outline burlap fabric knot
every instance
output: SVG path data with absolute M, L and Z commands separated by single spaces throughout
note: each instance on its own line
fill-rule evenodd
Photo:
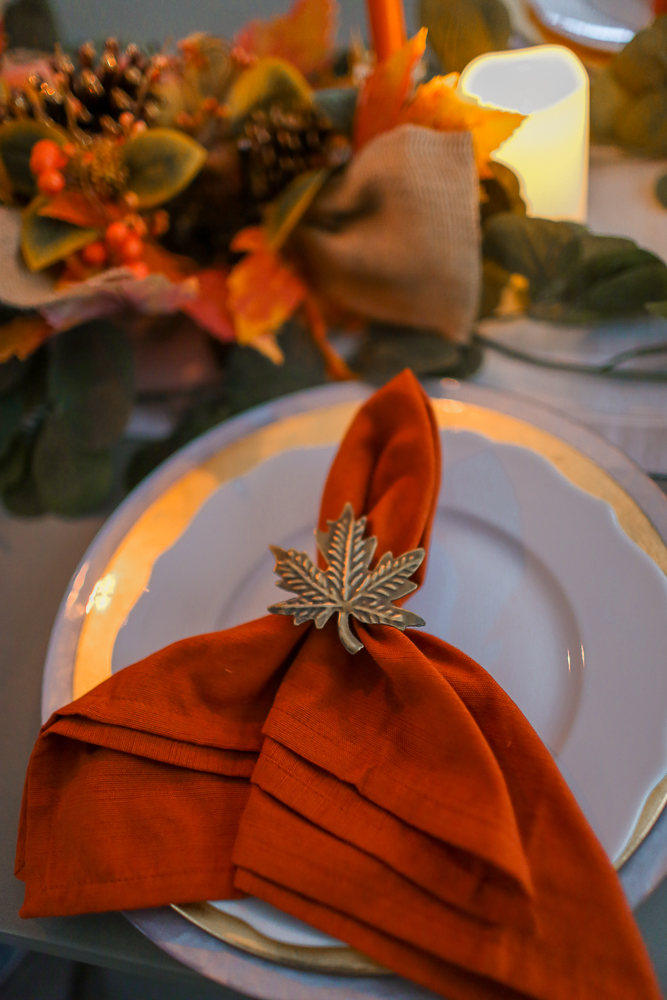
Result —
M 444 133 L 412 125 L 402 125 L 369 142 L 353 159 L 347 168 L 326 185 L 308 214 L 292 235 L 289 248 L 314 289 L 339 308 L 370 319 L 431 329 L 454 341 L 466 340 L 479 307 L 480 276 L 479 194 L 470 132 Z M 55 329 L 129 308 L 152 314 L 174 312 L 197 293 L 192 278 L 178 285 L 158 273 L 137 281 L 124 268 L 117 268 L 77 285 L 57 292 L 51 272 L 29 272 L 20 252 L 21 222 L 19 210 L 0 207 L 0 300 L 17 308 L 38 309 Z

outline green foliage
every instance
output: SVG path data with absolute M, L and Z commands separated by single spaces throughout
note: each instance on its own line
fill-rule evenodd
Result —
M 573 223 L 531 218 L 507 212 L 494 215 L 485 223 L 483 237 L 483 257 L 493 261 L 511 273 L 521 273 L 529 280 L 531 296 L 534 300 L 550 282 L 558 277 L 559 258 L 562 251 L 579 232 L 586 232 L 585 227 Z
M 4 458 L 21 429 L 22 425 L 24 412 L 23 395 L 20 386 L 16 386 L 0 396 L 0 459 Z
M 443 375 L 461 378 L 464 370 L 468 374 L 477 367 L 472 355 L 467 349 L 446 340 L 440 335 L 432 331 L 396 326 L 374 325 L 363 338 L 359 350 L 350 362 L 351 366 L 364 380 L 376 385 L 384 384 L 407 367 L 420 377 Z
M 637 33 L 633 38 L 591 82 L 591 132 L 594 142 L 613 143 L 638 154 L 655 157 L 667 155 L 667 16 L 662 16 L 646 29 Z
M 316 109 L 323 113 L 336 130 L 351 136 L 352 134 L 358 95 L 357 87 L 333 87 L 315 91 L 313 95 L 313 103 Z
M 188 186 L 204 165 L 207 155 L 206 149 L 193 139 L 182 132 L 167 128 L 157 128 L 147 130 L 129 141 L 124 148 L 124 161 L 129 173 L 128 188 L 138 196 L 140 209 L 153 208 L 174 197 Z
M 655 188 L 655 192 L 658 199 L 663 206 L 663 207 L 667 208 L 667 174 L 663 174 L 656 183 Z
M 265 221 L 269 245 L 273 251 L 279 250 L 310 206 L 323 185 L 331 174 L 330 169 L 319 169 L 298 175 L 277 197 L 267 209 Z
M 270 57 L 261 59 L 254 65 L 239 75 L 231 87 L 226 101 L 229 112 L 229 118 L 233 131 L 238 132 L 246 118 L 255 110 L 269 107 L 276 102 L 286 108 L 297 108 L 310 107 L 313 99 L 312 91 L 306 79 L 295 66 L 282 59 Z
M 61 260 L 92 242 L 98 237 L 98 231 L 93 228 L 83 228 L 61 220 L 39 215 L 39 211 L 46 201 L 43 197 L 36 197 L 24 212 L 21 240 L 21 250 L 25 261 L 30 270 L 37 271 L 49 266 Z
M 32 197 L 36 194 L 35 180 L 29 168 L 30 155 L 34 144 L 41 139 L 48 138 L 63 146 L 68 140 L 67 132 L 55 125 L 30 119 L 9 122 L 0 126 L 0 156 L 13 190 L 22 195 Z
M 73 447 L 83 451 L 96 451 L 110 447 L 121 437 L 130 414 L 134 396 L 134 376 L 131 346 L 123 330 L 108 321 L 96 320 L 61 333 L 51 341 L 50 362 L 48 374 L 48 394 L 54 410 Z
M 44 508 L 62 516 L 77 516 L 95 510 L 107 499 L 113 484 L 113 464 L 110 451 L 83 452 L 74 447 L 69 427 L 61 418 L 52 414 L 46 420 L 39 433 L 32 458 L 32 473 L 37 495 Z
M 486 224 L 483 245 L 485 268 L 492 282 L 493 274 L 489 269 L 490 263 L 510 273 L 520 273 L 530 280 L 531 314 L 536 317 L 563 322 L 590 322 L 622 315 L 630 315 L 643 312 L 648 303 L 667 300 L 667 266 L 655 255 L 639 247 L 629 239 L 591 234 L 583 227 L 570 223 L 520 217 L 509 214 L 493 216 Z M 492 297 L 492 287 L 486 293 Z
M 420 0 L 419 12 L 422 25 L 426 27 L 430 44 L 439 58 L 446 72 L 462 71 L 471 60 L 484 53 L 506 49 L 509 41 L 511 26 L 508 12 L 502 0 Z
M 0 457 L 0 491 L 13 487 L 21 481 L 25 474 L 28 456 L 28 442 L 25 436 L 20 434 L 13 439 Z
M 108 497 L 115 477 L 111 451 L 121 438 L 129 416 L 134 396 L 132 352 L 124 331 L 106 321 L 93 321 L 59 334 L 21 366 L 18 378 L 0 397 L 0 489 L 7 509 L 23 516 L 32 516 L 48 511 L 64 516 L 78 516 L 98 509 Z

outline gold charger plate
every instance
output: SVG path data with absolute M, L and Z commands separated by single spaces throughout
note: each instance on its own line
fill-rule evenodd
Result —
M 160 494 L 136 520 L 113 552 L 90 595 L 74 658 L 73 697 L 78 698 L 111 675 L 113 646 L 119 629 L 146 587 L 156 560 L 179 539 L 210 495 L 224 484 L 246 474 L 266 459 L 291 449 L 331 445 L 339 442 L 361 403 L 347 402 L 285 418 L 230 444 L 187 472 Z M 473 431 L 497 442 L 517 445 L 541 455 L 575 486 L 610 504 L 624 532 L 667 574 L 667 546 L 635 500 L 598 464 L 555 435 L 522 420 L 485 407 L 446 399 L 431 399 L 439 428 Z M 263 935 L 241 919 L 218 910 L 207 902 L 174 905 L 174 909 L 189 921 L 215 937 L 246 952 L 275 963 L 314 972 L 353 975 L 379 975 L 387 971 L 350 947 L 309 947 L 286 944 Z M 636 825 L 615 867 L 620 867 L 644 840 L 667 802 L 667 776 L 649 796 Z

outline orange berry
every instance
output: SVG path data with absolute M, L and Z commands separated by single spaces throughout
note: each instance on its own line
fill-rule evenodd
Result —
M 31 151 L 29 164 L 31 172 L 35 175 L 39 175 L 47 171 L 55 171 L 59 170 L 67 164 L 67 158 L 59 145 L 51 139 L 42 139 L 35 143 Z
M 49 169 L 41 171 L 37 178 L 37 186 L 41 193 L 50 196 L 58 195 L 64 188 L 66 183 L 64 175 L 58 170 L 54 169 Z
M 207 113 L 211 114 L 215 112 L 218 106 L 218 100 L 214 97 L 209 97 L 204 99 L 201 106 L 203 111 Z
M 110 248 L 115 251 L 120 251 L 130 232 L 127 226 L 123 222 L 117 221 L 110 224 L 107 228 L 105 234 L 105 241 Z
M 118 121 L 123 129 L 128 129 L 134 124 L 135 118 L 131 111 L 124 111 L 119 117 Z
M 68 142 L 62 147 L 62 151 L 63 155 L 69 159 L 73 157 L 77 153 L 77 148 L 74 143 Z
M 128 209 L 132 212 L 135 212 L 139 205 L 139 197 L 135 192 L 131 191 L 127 191 L 123 196 L 123 200 Z
M 120 248 L 120 255 L 123 263 L 129 263 L 137 261 L 141 258 L 144 252 L 144 244 L 142 239 L 134 233 L 130 232 Z
M 125 265 L 132 273 L 135 278 L 140 280 L 145 278 L 151 273 L 145 262 L 141 261 L 136 261 L 136 262 Z
M 125 217 L 124 221 L 130 230 L 135 233 L 141 238 L 145 237 L 148 231 L 146 223 L 140 215 L 136 214 L 133 214 Z
M 131 136 L 136 136 L 143 133 L 147 128 L 146 122 L 142 120 L 138 120 L 133 124 L 131 131 Z
M 91 266 L 100 267 L 106 263 L 107 257 L 107 252 L 104 245 L 100 240 L 87 245 L 81 252 L 81 256 L 85 263 Z

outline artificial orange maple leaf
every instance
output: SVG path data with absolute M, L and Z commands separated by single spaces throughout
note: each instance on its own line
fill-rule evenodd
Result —
M 38 215 L 58 219 L 85 228 L 93 228 L 104 229 L 112 222 L 121 218 L 127 211 L 112 203 L 104 203 L 92 200 L 82 192 L 74 191 L 63 191 L 49 199 L 39 210 Z
M 19 316 L 0 327 L 0 364 L 15 356 L 21 361 L 34 352 L 54 331 L 52 327 L 37 313 Z
M 493 176 L 488 164 L 491 153 L 512 134 L 526 117 L 521 114 L 490 108 L 463 100 L 456 91 L 459 74 L 453 73 L 443 77 L 436 77 L 418 87 L 412 101 L 404 105 L 399 114 L 396 124 L 410 123 L 441 131 L 471 131 L 477 168 L 480 178 L 489 178 Z
M 247 251 L 248 255 L 233 268 L 229 275 L 227 305 L 233 318 L 236 337 L 239 343 L 264 348 L 270 343 L 264 338 L 273 336 L 305 299 L 307 292 L 305 284 L 279 255 L 270 249 L 265 232 L 261 227 L 251 227 L 238 232 L 231 244 L 231 249 L 237 251 Z
M 415 70 L 425 50 L 427 29 L 423 28 L 398 51 L 378 65 L 370 76 L 366 79 L 359 95 L 354 128 L 354 148 L 359 149 L 374 137 L 395 127 L 398 123 L 399 115 L 413 88 Z
M 174 254 L 154 242 L 145 242 L 142 259 L 151 273 L 164 274 L 170 281 L 178 282 L 197 274 L 197 264 L 187 256 Z
M 331 61 L 334 49 L 336 29 L 336 6 L 334 0 L 297 0 L 286 14 L 267 21 L 254 19 L 242 28 L 235 38 L 235 47 L 247 56 L 266 57 L 280 57 L 293 64 L 306 76 L 324 67 Z
M 211 335 L 224 342 L 234 341 L 235 337 L 234 323 L 228 307 L 229 290 L 228 283 L 229 270 L 222 268 L 211 268 L 197 272 L 196 276 L 199 286 L 199 292 L 195 298 L 184 303 L 181 309 Z

